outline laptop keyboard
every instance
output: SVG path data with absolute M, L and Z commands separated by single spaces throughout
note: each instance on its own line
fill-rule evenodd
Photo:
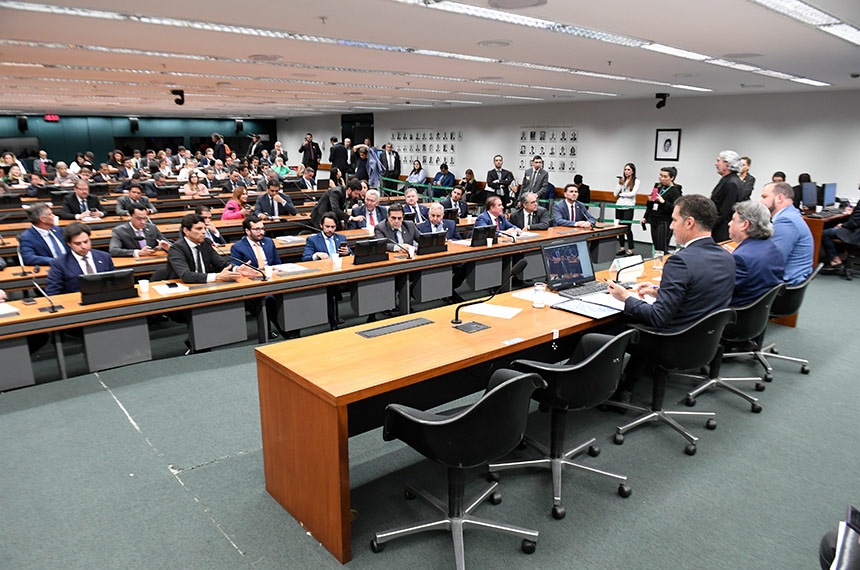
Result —
M 606 292 L 608 288 L 606 283 L 601 281 L 593 281 L 588 283 L 574 287 L 557 291 L 558 294 L 564 297 L 572 299 L 598 292 Z

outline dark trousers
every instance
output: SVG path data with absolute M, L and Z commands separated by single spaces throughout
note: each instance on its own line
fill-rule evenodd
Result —
M 627 248 L 631 250 L 634 248 L 633 234 L 632 229 L 632 224 L 625 224 L 627 228 L 626 232 L 618 237 L 619 243 L 621 248 L 625 248 L 625 236 L 627 239 Z M 634 210 L 631 208 L 616 209 L 616 219 L 620 221 L 633 221 Z
M 658 251 L 667 252 L 669 248 L 669 244 L 673 233 L 669 226 L 671 222 L 659 220 L 651 223 L 651 235 L 655 250 Z

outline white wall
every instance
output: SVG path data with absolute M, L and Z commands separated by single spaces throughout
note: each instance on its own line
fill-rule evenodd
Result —
M 304 141 L 305 135 L 309 132 L 313 134 L 314 140 L 321 146 L 323 162 L 327 162 L 331 136 L 337 136 L 340 140 L 341 122 L 340 115 L 327 115 L 285 119 L 276 120 L 278 139 L 287 152 L 289 165 L 297 165 L 301 163 L 301 155 L 298 151 Z M 266 147 L 271 148 L 274 141 Z

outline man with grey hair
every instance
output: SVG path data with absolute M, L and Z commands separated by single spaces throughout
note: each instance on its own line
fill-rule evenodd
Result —
M 719 242 L 729 240 L 728 227 L 729 221 L 732 217 L 734 204 L 738 202 L 743 193 L 743 183 L 738 176 L 741 166 L 741 157 L 733 150 L 724 150 L 719 154 L 715 164 L 717 171 L 722 177 L 712 192 L 711 199 L 718 210 L 718 218 L 712 230 L 712 236 L 715 241 Z
M 781 253 L 775 243 L 770 239 L 773 235 L 773 226 L 770 219 L 770 211 L 759 202 L 745 201 L 734 205 L 734 213 L 728 228 L 731 239 L 738 244 L 733 253 L 735 264 L 735 283 L 731 306 L 741 306 L 749 304 L 783 281 L 784 263 Z
M 364 229 L 373 232 L 377 224 L 381 223 L 386 219 L 387 215 L 386 209 L 379 205 L 380 197 L 378 190 L 374 189 L 369 189 L 364 197 L 364 204 L 354 207 L 350 217 L 348 229 Z
M 525 231 L 548 230 L 550 220 L 548 210 L 538 205 L 538 195 L 534 192 L 530 191 L 521 196 L 522 207 L 513 212 L 510 217 L 510 222 Z
M 429 207 L 426 220 L 417 225 L 418 231 L 423 233 L 446 232 L 446 240 L 461 239 L 454 220 L 444 219 L 444 208 L 440 202 L 433 202 Z
M 23 261 L 25 265 L 48 267 L 53 260 L 62 256 L 67 252 L 62 236 L 62 232 L 58 225 L 58 220 L 49 206 L 42 202 L 31 203 L 27 213 L 28 218 L 32 226 L 20 234 L 19 241 Z
M 54 179 L 54 185 L 59 186 L 73 186 L 79 179 L 78 175 L 69 171 L 66 163 L 60 160 L 56 165 L 56 175 Z

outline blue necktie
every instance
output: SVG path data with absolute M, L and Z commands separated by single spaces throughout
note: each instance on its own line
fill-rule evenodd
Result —
M 82 199 L 80 202 L 81 208 L 81 213 L 83 213 L 87 211 L 86 201 Z
M 49 231 L 50 238 L 54 245 L 51 249 L 53 250 L 53 257 L 57 258 L 64 254 L 64 248 L 61 243 L 56 236 L 53 231 Z
M 328 246 L 328 252 L 330 257 L 334 257 L 335 254 L 336 256 L 336 249 L 334 245 L 334 242 L 333 237 L 328 237 L 330 238 L 326 238 L 327 248 Z

